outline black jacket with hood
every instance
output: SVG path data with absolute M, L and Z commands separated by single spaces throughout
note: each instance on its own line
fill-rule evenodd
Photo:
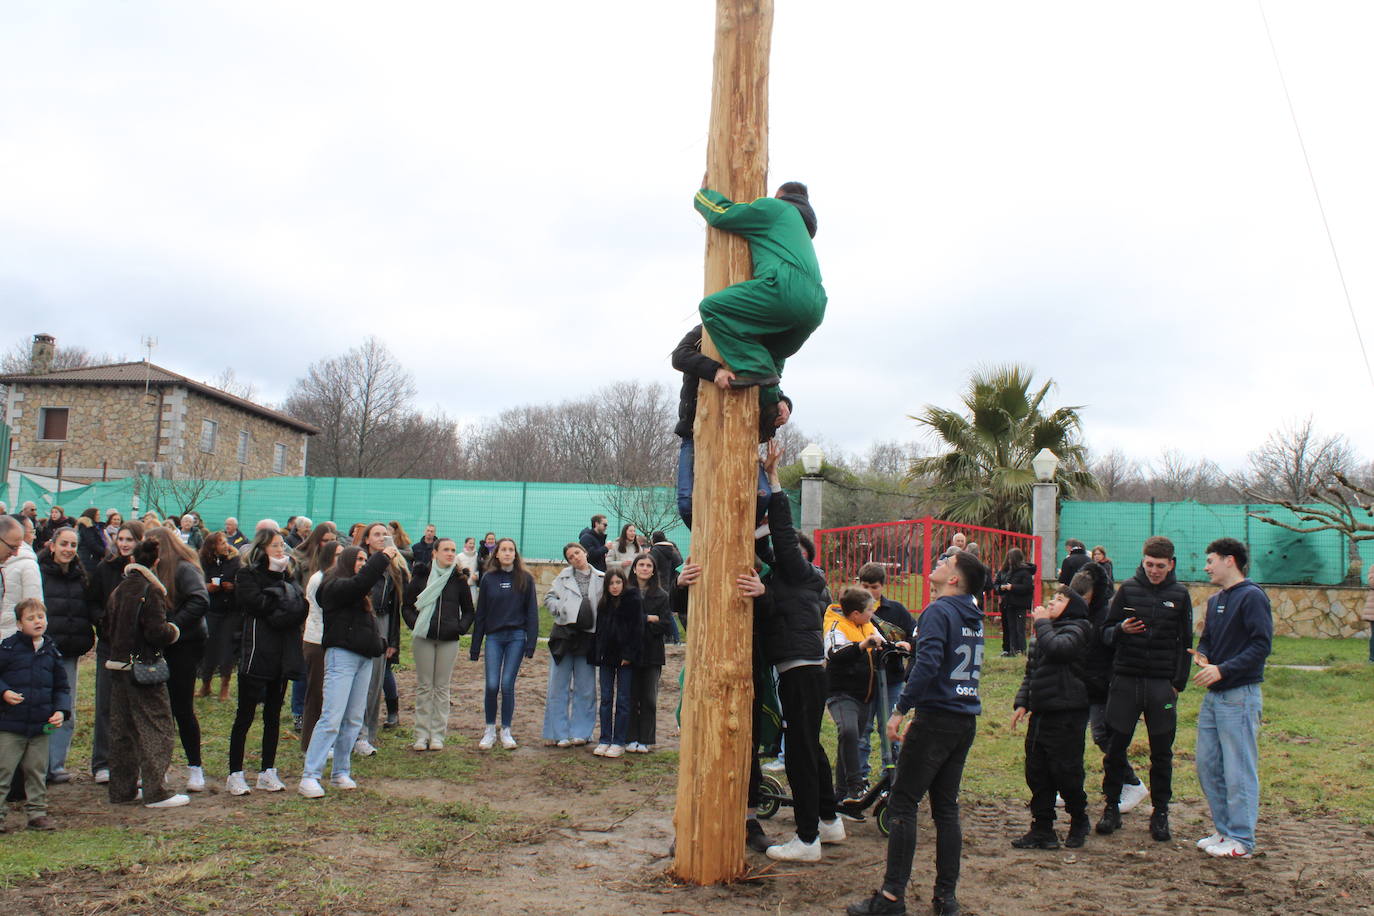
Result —
M 278 572 L 269 569 L 267 557 L 264 553 L 253 566 L 241 566 L 235 578 L 237 606 L 244 614 L 239 671 L 241 676 L 271 681 L 293 678 L 305 673 L 301 634 L 309 607 L 291 569 Z
M 1034 585 L 1037 566 L 1033 563 L 1024 563 L 1012 571 L 999 570 L 993 580 L 993 590 L 1000 602 L 999 606 L 1003 613 L 1020 611 L 1025 612 L 1029 611 L 1033 600 Z M 1000 586 L 1008 584 L 1012 587 L 1007 591 L 1002 591 Z
M 763 599 L 755 601 L 756 632 L 764 659 L 771 664 L 801 659 L 820 661 L 824 656 L 823 621 L 828 591 L 825 575 L 806 559 L 792 523 L 790 503 L 786 493 L 778 492 L 769 499 L 768 514 L 774 558 L 769 572 L 763 579 L 766 590 Z
M 1099 564 L 1091 563 L 1083 566 L 1080 572 L 1091 576 L 1093 581 L 1092 597 L 1088 602 L 1088 618 L 1093 628 L 1091 642 L 1084 661 L 1084 681 L 1087 688 L 1090 704 L 1105 704 L 1110 684 L 1114 659 L 1113 647 L 1106 645 L 1102 639 L 1101 634 L 1113 596 L 1110 582 L 1107 574 Z
M 1035 639 L 1029 650 L 1023 679 L 1013 703 L 1014 708 L 1025 708 L 1037 713 L 1086 709 L 1090 702 L 1084 679 L 1084 662 L 1088 653 L 1093 631 L 1087 603 L 1075 592 L 1070 591 L 1067 606 L 1058 618 L 1035 621 Z
M 79 558 L 73 558 L 65 572 L 57 563 L 50 550 L 46 548 L 37 556 L 48 623 L 47 635 L 52 639 L 61 655 L 66 658 L 79 658 L 94 646 L 95 638 L 94 625 L 101 615 L 100 607 L 91 602 L 87 575 Z

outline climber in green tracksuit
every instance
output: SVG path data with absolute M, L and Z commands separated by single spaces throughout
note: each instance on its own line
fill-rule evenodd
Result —
M 703 188 L 696 193 L 694 205 L 711 226 L 743 236 L 750 244 L 754 279 L 730 286 L 701 300 L 699 310 L 704 325 L 727 366 L 736 374 L 735 387 L 761 386 L 761 405 L 766 407 L 777 402 L 780 392 L 778 385 L 786 359 L 796 353 L 823 320 L 827 299 L 813 245 L 816 222 L 805 185 L 799 182 L 784 182 L 774 198 L 760 198 L 750 203 L 735 203 L 713 190 Z

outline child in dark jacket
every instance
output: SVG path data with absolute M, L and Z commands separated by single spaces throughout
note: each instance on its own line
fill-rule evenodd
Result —
M 598 622 L 594 659 L 600 670 L 600 740 L 593 754 L 614 758 L 623 756 L 628 734 L 634 672 L 643 647 L 645 626 L 643 606 L 639 592 L 630 587 L 624 573 L 612 568 L 606 574 L 601 602 L 597 615 Z
M 1054 829 L 1056 792 L 1063 797 L 1071 823 L 1064 846 L 1081 848 L 1090 830 L 1084 784 L 1083 753 L 1088 714 L 1088 695 L 1083 676 L 1092 630 L 1087 605 L 1080 593 L 1062 585 L 1048 604 L 1032 610 L 1036 639 L 1029 652 L 1024 678 L 1015 698 L 1011 727 L 1029 715 L 1025 752 L 1025 779 L 1032 793 L 1031 807 L 1033 822 L 1029 832 L 1011 844 L 1018 848 L 1058 849 L 1060 844 Z
M 51 729 L 60 726 L 71 713 L 72 701 L 68 680 L 58 652 L 51 638 L 44 635 L 47 628 L 46 608 L 40 600 L 32 598 L 19 602 L 15 610 L 19 631 L 0 642 L 0 728 L 0 798 L 7 794 L 17 773 L 24 779 L 27 791 L 26 808 L 29 828 L 39 830 L 56 829 L 46 811 L 46 780 Z M 0 810 L 0 832 L 4 832 L 3 814 Z

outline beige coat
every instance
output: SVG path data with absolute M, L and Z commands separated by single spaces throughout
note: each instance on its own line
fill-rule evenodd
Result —
M 1362 613 L 1362 618 L 1367 621 L 1374 621 L 1374 564 L 1371 564 L 1368 575 L 1367 580 L 1370 590 L 1366 597 Z

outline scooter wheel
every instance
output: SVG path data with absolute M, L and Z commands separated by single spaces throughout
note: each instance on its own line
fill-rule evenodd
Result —
M 874 812 L 874 817 L 878 828 L 881 834 L 886 837 L 890 834 L 890 827 L 888 805 L 887 800 L 883 799 L 876 804 Z
M 759 787 L 760 800 L 756 810 L 756 816 L 760 819 L 770 819 L 779 809 L 781 799 L 786 796 L 779 781 L 772 776 L 763 775 Z

